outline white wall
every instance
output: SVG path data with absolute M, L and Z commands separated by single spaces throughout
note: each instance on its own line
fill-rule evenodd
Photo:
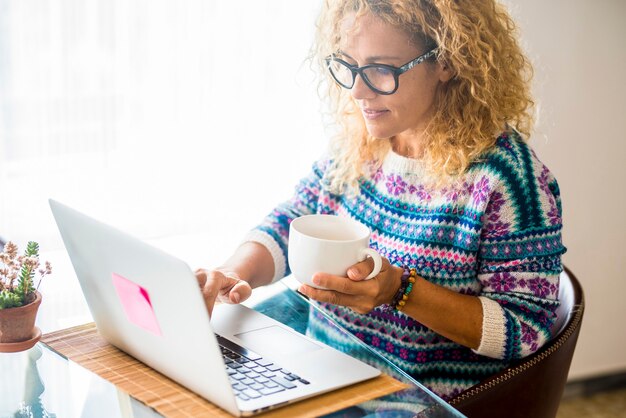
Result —
M 570 374 L 570 380 L 626 370 L 626 208 L 625 182 L 626 178 L 626 131 L 623 125 L 626 113 L 626 0 L 527 0 L 521 1 L 505 0 L 521 27 L 524 44 L 535 66 L 535 94 L 541 107 L 539 124 L 532 142 L 540 157 L 557 176 L 563 197 L 564 223 L 564 239 L 568 250 L 563 261 L 578 277 L 584 288 L 587 307 L 579 340 Z

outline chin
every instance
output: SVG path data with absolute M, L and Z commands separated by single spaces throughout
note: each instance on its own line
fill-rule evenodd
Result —
M 376 139 L 390 139 L 394 134 L 392 133 L 388 130 L 377 127 L 366 125 L 366 128 L 370 136 L 371 136 Z

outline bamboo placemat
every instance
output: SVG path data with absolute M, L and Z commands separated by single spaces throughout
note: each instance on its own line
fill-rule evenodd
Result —
M 61 355 L 79 364 L 112 383 L 122 390 L 166 417 L 231 417 L 228 413 L 106 342 L 98 333 L 95 324 L 91 323 L 43 335 L 41 341 Z M 374 379 L 299 402 L 276 410 L 261 414 L 262 418 L 297 417 L 315 417 L 327 414 L 407 388 L 408 386 L 387 375 L 382 375 Z

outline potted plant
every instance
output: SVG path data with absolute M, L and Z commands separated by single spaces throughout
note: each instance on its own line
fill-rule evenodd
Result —
M 41 331 L 34 325 L 37 312 L 43 296 L 37 290 L 42 278 L 51 273 L 51 266 L 48 261 L 41 267 L 39 256 L 39 246 L 37 242 L 29 242 L 23 255 L 18 255 L 18 246 L 11 242 L 6 243 L 3 250 L 0 254 L 0 352 L 8 352 L 21 351 L 31 347 L 41 338 Z M 35 280 L 38 274 L 40 279 L 35 287 Z

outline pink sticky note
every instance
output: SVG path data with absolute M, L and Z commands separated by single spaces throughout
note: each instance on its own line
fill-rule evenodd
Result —
M 135 283 L 113 272 L 112 277 L 113 283 L 119 298 L 124 308 L 127 318 L 136 325 L 158 336 L 163 335 L 158 324 L 147 290 Z

